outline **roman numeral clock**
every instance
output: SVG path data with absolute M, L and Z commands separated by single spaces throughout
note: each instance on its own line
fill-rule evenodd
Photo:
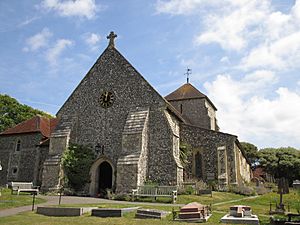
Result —
M 114 102 L 114 93 L 110 91 L 103 91 L 103 92 L 100 97 L 100 103 L 101 107 L 106 108 L 108 108 L 112 106 Z

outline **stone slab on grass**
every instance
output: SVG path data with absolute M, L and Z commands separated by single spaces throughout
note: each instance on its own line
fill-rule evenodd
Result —
M 133 207 L 129 208 L 102 208 L 92 209 L 92 216 L 103 217 L 121 217 L 126 213 L 134 211 L 138 209 L 140 207 Z
M 95 207 L 81 207 L 83 208 L 77 207 L 56 207 L 37 207 L 37 214 L 39 214 L 47 216 L 80 216 L 85 213 L 89 212 L 93 209 L 95 209 Z
M 250 216 L 252 217 L 237 217 L 231 216 L 228 214 L 226 215 L 221 218 L 221 222 L 223 223 L 236 224 L 253 224 L 257 225 L 259 224 L 259 220 L 257 216 L 255 215 Z
M 208 220 L 212 215 L 213 214 L 208 214 L 210 215 L 206 215 L 203 219 L 203 217 L 193 218 L 185 218 L 187 219 L 176 218 L 175 221 L 186 222 L 196 223 L 200 223 L 207 222 Z
M 138 209 L 136 214 L 135 216 L 136 218 L 145 219 L 149 218 L 160 219 L 165 218 L 168 214 L 172 213 L 171 212 L 159 210 L 153 209 Z

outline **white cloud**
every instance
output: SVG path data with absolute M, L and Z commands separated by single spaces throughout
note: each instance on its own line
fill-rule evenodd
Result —
M 196 34 L 193 42 L 197 45 L 205 45 L 213 43 L 217 44 L 224 50 L 230 52 L 237 52 L 242 59 L 240 67 L 247 70 L 256 69 L 263 69 L 290 70 L 300 67 L 300 31 L 300 0 L 296 0 L 290 9 L 283 12 L 278 10 L 273 6 L 274 2 L 270 0 L 226 0 L 222 1 L 196 0 L 170 0 L 166 1 L 158 0 L 156 4 L 156 12 L 174 15 L 181 15 L 188 16 L 193 15 L 193 20 L 199 21 L 200 33 Z
M 33 18 L 29 18 L 21 22 L 18 26 L 19 27 L 23 27 L 28 25 L 32 23 L 36 20 L 40 18 L 38 17 L 31 17 Z
M 222 63 L 229 64 L 230 62 L 229 58 L 226 56 L 225 56 L 221 58 L 220 61 Z
M 67 17 L 71 16 L 75 16 L 84 17 L 88 19 L 92 19 L 96 16 L 96 12 L 100 9 L 100 5 L 96 5 L 95 0 L 47 0 L 43 0 L 42 5 L 42 7 L 46 9 L 55 11 L 61 16 Z
M 205 18 L 205 31 L 198 35 L 195 40 L 197 45 L 198 44 L 218 43 L 223 49 L 239 51 L 243 49 L 249 45 L 248 40 L 256 37 L 258 33 L 257 29 L 266 18 L 268 14 L 269 8 L 268 1 L 254 0 L 250 0 L 243 4 L 237 4 L 236 1 L 227 1 L 228 5 L 224 6 L 222 11 L 215 11 Z
M 101 39 L 101 36 L 97 34 L 93 33 L 90 33 L 87 38 L 86 41 L 89 45 L 94 45 L 98 44 Z
M 62 52 L 68 47 L 72 46 L 73 44 L 74 43 L 70 40 L 66 39 L 60 39 L 58 40 L 57 40 L 55 45 L 54 46 L 54 47 L 49 49 L 46 54 L 46 58 L 51 65 L 56 65 L 57 63 L 57 61 Z
M 246 68 L 250 68 L 267 67 L 274 69 L 284 69 L 299 68 L 300 58 L 300 53 L 299 55 L 300 47 L 300 32 L 296 32 L 280 39 L 269 44 L 264 44 L 256 48 L 252 49 L 250 53 L 242 59 L 242 66 Z
M 102 38 L 101 39 L 101 35 L 94 33 L 86 33 L 82 35 L 82 37 L 87 45 L 91 48 L 91 50 L 95 51 L 99 49 L 99 44 Z
M 276 82 L 276 77 L 271 71 L 259 71 L 248 75 L 241 80 L 234 80 L 230 75 L 220 75 L 212 82 L 205 83 L 208 95 L 218 107 L 218 120 L 222 131 L 238 134 L 241 140 L 252 142 L 262 147 L 277 147 L 291 145 L 300 148 L 300 130 L 295 128 L 300 122 L 300 95 L 284 87 L 277 88 L 275 98 L 270 99 L 263 94 L 265 88 L 269 88 L 270 82 Z
M 156 4 L 156 11 L 159 13 L 166 13 L 176 15 L 186 15 L 194 12 L 195 9 L 200 6 L 206 4 L 210 2 L 207 0 L 176 0 L 164 1 L 158 0 Z M 213 2 L 213 0 L 210 1 Z
M 44 28 L 42 31 L 27 39 L 26 41 L 26 45 L 23 49 L 23 51 L 29 52 L 27 51 L 35 51 L 39 49 L 47 46 L 48 44 L 49 39 L 52 35 L 48 28 Z

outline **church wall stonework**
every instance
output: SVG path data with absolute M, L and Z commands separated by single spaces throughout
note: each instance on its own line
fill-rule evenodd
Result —
M 0 172 L 0 184 L 3 185 L 11 181 L 16 181 L 33 182 L 36 184 L 40 183 L 38 176 L 39 171 L 37 171 L 38 163 L 45 158 L 48 153 L 47 151 L 40 152 L 38 145 L 43 137 L 40 133 L 27 133 L 29 134 L 10 135 L 6 135 L 0 136 L 0 154 L 1 164 L 3 168 Z M 18 141 L 20 141 L 20 150 L 17 152 L 16 147 Z
M 209 115 L 209 111 L 211 115 L 214 110 L 204 98 L 200 99 L 186 99 L 182 100 L 170 101 L 170 102 L 174 108 L 175 107 L 177 111 L 181 113 L 184 118 L 188 118 L 188 122 L 189 122 L 194 125 L 197 126 L 207 129 L 215 129 L 215 127 L 213 127 L 215 122 L 212 122 L 210 117 Z M 212 118 L 214 121 L 215 121 L 215 118 Z M 208 108 L 209 106 L 209 110 L 208 112 Z
M 246 182 L 250 182 L 250 178 L 249 174 L 251 173 L 250 169 L 251 170 L 250 166 L 247 162 L 241 151 L 238 147 L 239 146 L 235 145 L 236 152 L 237 164 L 238 175 L 237 178 L 238 180 Z
M 182 142 L 191 145 L 192 149 L 201 149 L 203 160 L 203 164 L 202 168 L 204 169 L 202 179 L 205 181 L 214 180 L 218 180 L 218 148 L 222 147 L 222 148 L 226 149 L 227 164 L 227 168 L 226 172 L 228 177 L 227 178 L 229 184 L 241 184 L 243 181 L 243 179 L 239 179 L 240 175 L 240 170 L 237 169 L 237 151 L 240 151 L 238 147 L 235 143 L 238 137 L 228 134 L 214 131 L 192 126 L 181 124 L 180 137 Z M 192 166 L 188 166 L 186 169 L 186 177 L 192 178 L 193 170 Z M 244 173 L 243 176 L 248 179 L 250 179 L 250 173 Z M 243 166 L 249 167 L 248 162 Z M 191 162 L 193 161 L 192 156 L 189 160 Z

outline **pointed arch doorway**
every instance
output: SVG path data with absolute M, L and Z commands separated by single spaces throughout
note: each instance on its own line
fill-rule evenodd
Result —
M 100 197 L 104 197 L 102 196 L 106 189 L 113 189 L 115 178 L 114 174 L 115 172 L 113 165 L 109 159 L 105 158 L 99 158 L 92 166 L 90 172 L 91 176 L 90 193 L 91 196 Z
M 98 167 L 98 176 L 99 174 L 98 183 L 98 193 L 101 193 L 101 191 L 112 188 L 112 168 L 110 164 L 106 161 L 103 161 Z

